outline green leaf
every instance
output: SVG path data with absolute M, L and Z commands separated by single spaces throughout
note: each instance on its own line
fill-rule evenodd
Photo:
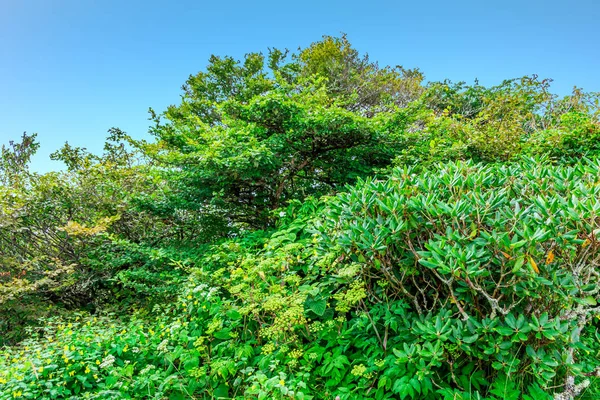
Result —
M 583 304 L 591 306 L 596 306 L 597 304 L 597 303 L 596 299 L 592 296 L 588 296 L 580 300 L 580 303 Z
M 519 271 L 523 265 L 525 261 L 525 257 L 524 256 L 520 256 L 515 262 L 515 264 L 512 270 L 513 273 L 515 273 Z
M 114 384 L 118 382 L 119 378 L 118 376 L 110 375 L 112 376 L 107 376 L 105 380 L 105 384 L 106 384 L 108 388 L 112 387 Z
M 237 310 L 233 309 L 231 309 L 225 314 L 232 320 L 237 320 L 241 319 L 241 315 Z
M 231 338 L 229 329 L 224 329 L 214 333 L 213 335 L 215 338 L 225 340 Z
M 327 306 L 327 301 L 326 299 L 323 299 L 319 300 L 315 300 L 307 302 L 307 305 L 309 309 L 317 315 L 319 316 L 323 316 L 326 310 Z
M 465 343 L 469 344 L 473 343 L 478 339 L 478 335 L 476 334 L 471 336 L 466 336 L 461 339 L 463 343 Z

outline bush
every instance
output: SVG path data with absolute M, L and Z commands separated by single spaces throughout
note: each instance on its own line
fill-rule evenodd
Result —
M 382 374 L 378 384 L 403 394 L 423 396 L 437 387 L 437 393 L 453 399 L 458 393 L 465 398 L 489 397 L 516 398 L 522 393 L 561 387 L 596 370 L 599 361 L 581 357 L 598 348 L 587 348 L 581 337 L 594 334 L 590 326 L 598 311 L 598 235 L 600 231 L 600 163 L 591 161 L 572 167 L 555 167 L 527 160 L 515 165 L 483 166 L 470 163 L 444 165 L 429 173 L 415 176 L 410 169 L 397 170 L 388 181 L 366 180 L 331 204 L 328 214 L 326 249 L 341 245 L 343 259 L 356 263 L 369 302 L 386 305 L 372 326 L 384 348 L 390 348 L 393 367 Z M 392 309 L 398 315 L 390 319 Z
M 417 70 L 382 67 L 356 52 L 344 36 L 324 39 L 292 55 L 278 49 L 245 55 L 244 60 L 212 56 L 206 70 L 188 78 L 180 104 L 158 114 L 150 109 L 155 142 L 136 141 L 117 128 L 111 129 L 101 157 L 67 144 L 50 157 L 64 162 L 68 170 L 40 175 L 28 171 L 28 162 L 39 146 L 32 134 L 0 151 L 0 347 L 0 379 L 0 400 L 17 398 L 284 399 L 565 399 L 599 396 L 598 282 L 600 205 L 600 94 L 577 90 L 561 99 L 549 92 L 550 81 L 533 76 L 505 81 L 494 87 L 445 82 L 422 86 L 423 75 Z
M 160 398 L 206 398 L 387 399 L 391 398 L 500 399 L 544 399 L 561 392 L 572 395 L 590 383 L 586 377 L 597 373 L 598 332 L 593 318 L 598 312 L 598 263 L 600 195 L 600 162 L 587 160 L 575 166 L 550 166 L 546 160 L 524 160 L 514 164 L 486 166 L 469 162 L 438 165 L 433 171 L 415 175 L 411 169 L 396 169 L 387 180 L 365 180 L 338 196 L 292 203 L 282 214 L 278 230 L 254 233 L 213 246 L 196 265 L 173 307 L 156 308 L 158 319 L 139 316 L 116 323 L 114 317 L 48 323 L 43 335 L 5 351 L 1 363 L 0 398 L 106 398 L 110 396 Z M 599 391 L 594 379 L 585 394 L 591 396 Z

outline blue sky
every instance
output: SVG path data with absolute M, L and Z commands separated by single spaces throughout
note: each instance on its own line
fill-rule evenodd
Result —
M 43 172 L 62 167 L 47 156 L 66 142 L 95 151 L 101 150 L 107 129 L 116 125 L 138 139 L 147 135 L 149 106 L 158 111 L 179 102 L 180 88 L 189 75 L 203 69 L 210 54 L 241 56 L 250 51 L 266 51 L 269 46 L 294 49 L 320 39 L 321 35 L 338 35 L 345 31 L 355 47 L 383 65 L 400 65 L 420 68 L 429 80 L 473 81 L 476 77 L 484 84 L 496 84 L 507 78 L 533 74 L 554 79 L 553 91 L 566 95 L 575 85 L 590 91 L 600 91 L 600 0 L 543 1 L 520 0 L 474 1 L 356 1 L 352 0 L 288 1 L 238 1 L 36 0 L 0 0 L 0 144 L 18 138 L 24 131 L 37 133 L 42 146 L 32 165 L 33 170 Z

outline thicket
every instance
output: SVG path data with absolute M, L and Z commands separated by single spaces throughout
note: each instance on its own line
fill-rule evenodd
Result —
M 389 399 L 394 398 L 494 399 L 593 398 L 600 392 L 598 316 L 600 245 L 600 126 L 599 95 L 578 90 L 562 98 L 550 93 L 550 81 L 531 77 L 508 80 L 495 87 L 446 82 L 425 83 L 420 70 L 380 66 L 359 54 L 344 37 L 328 37 L 294 53 L 272 49 L 266 55 L 251 52 L 242 61 L 213 55 L 205 71 L 189 77 L 180 103 L 159 114 L 150 109 L 152 141 L 136 141 L 117 128 L 111 129 L 101 156 L 66 144 L 51 157 L 64 162 L 66 170 L 40 175 L 27 168 L 39 145 L 32 134 L 1 148 L 0 168 L 0 342 L 0 399 L 123 398 Z

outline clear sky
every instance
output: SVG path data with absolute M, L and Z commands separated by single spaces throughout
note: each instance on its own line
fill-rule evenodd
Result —
M 266 51 L 268 47 L 295 49 L 320 39 L 321 35 L 338 35 L 345 31 L 355 47 L 383 65 L 400 65 L 420 68 L 429 80 L 473 81 L 476 77 L 484 84 L 496 84 L 507 78 L 533 74 L 554 79 L 554 92 L 567 95 L 574 85 L 589 91 L 600 91 L 600 0 L 555 0 L 437 1 L 425 0 L 369 1 L 339 0 L 269 1 L 39 0 L 0 0 L 0 144 L 19 138 L 24 131 L 37 133 L 42 146 L 33 163 L 33 169 L 41 172 L 60 168 L 60 164 L 50 161 L 47 156 L 66 142 L 100 152 L 108 128 L 116 126 L 139 138 L 147 135 L 149 106 L 158 111 L 179 102 L 180 88 L 189 75 L 203 69 L 210 54 L 242 56 L 249 51 Z

